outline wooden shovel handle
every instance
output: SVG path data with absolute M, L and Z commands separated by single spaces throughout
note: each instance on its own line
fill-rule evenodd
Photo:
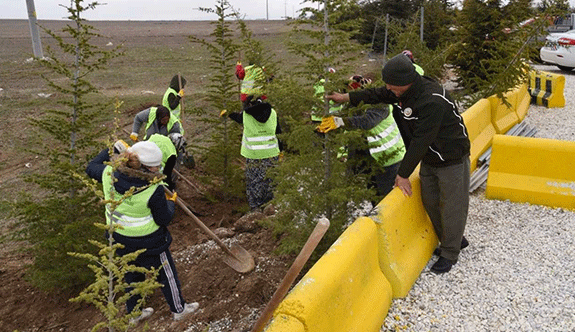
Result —
M 251 332 L 261 332 L 271 317 L 274 311 L 283 299 L 295 279 L 307 261 L 329 227 L 330 224 L 328 218 L 322 218 L 318 223 L 310 235 L 307 241 L 293 263 L 265 308 L 259 318 L 256 322 Z
M 205 232 L 227 253 L 233 257 L 239 259 L 208 227 L 198 218 L 194 215 L 192 211 L 189 210 L 181 198 L 177 197 L 176 202 L 195 222 L 201 229 Z M 171 191 L 164 186 L 164 191 L 171 196 L 173 195 Z

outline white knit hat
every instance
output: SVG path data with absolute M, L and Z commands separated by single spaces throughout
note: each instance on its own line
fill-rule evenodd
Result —
M 162 153 L 159 147 L 155 143 L 148 141 L 141 141 L 134 144 L 128 151 L 134 153 L 138 156 L 139 161 L 144 165 L 150 167 L 155 167 L 161 165 L 162 157 Z

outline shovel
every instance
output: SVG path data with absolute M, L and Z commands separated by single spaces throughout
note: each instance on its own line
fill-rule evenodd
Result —
M 230 267 L 240 273 L 246 273 L 254 269 L 255 265 L 253 257 L 243 248 L 239 245 L 235 243 L 231 243 L 231 248 L 228 248 L 208 227 L 189 210 L 181 198 L 177 197 L 176 200 L 177 204 L 195 221 L 197 225 L 213 239 L 226 253 L 222 258 L 223 262 Z M 164 186 L 165 192 L 171 196 L 172 192 Z

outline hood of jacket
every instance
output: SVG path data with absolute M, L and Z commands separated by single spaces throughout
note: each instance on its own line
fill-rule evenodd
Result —
M 132 187 L 142 187 L 148 185 L 154 178 L 158 178 L 163 179 L 165 176 L 159 172 L 153 173 L 143 169 L 133 169 L 124 165 L 119 166 L 114 175 L 117 180 L 114 184 L 114 187 L 117 192 L 122 195 L 126 192 Z
M 183 78 L 185 77 L 180 76 L 181 78 L 182 87 L 180 89 L 179 79 L 179 75 L 174 75 L 176 76 L 173 76 L 170 82 L 170 88 L 174 89 L 174 90 L 178 91 L 186 85 L 186 80 Z

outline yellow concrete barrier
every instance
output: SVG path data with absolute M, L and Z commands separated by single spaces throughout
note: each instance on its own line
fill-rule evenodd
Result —
M 281 303 L 274 313 L 274 317 L 281 315 L 293 317 L 303 324 L 306 332 L 375 332 L 379 331 L 391 304 L 392 296 L 391 286 L 380 269 L 378 261 L 377 232 L 376 226 L 372 220 L 366 217 L 360 217 L 352 224 L 346 230 L 322 257 L 314 265 Z M 274 324 L 279 319 L 275 318 L 266 331 L 280 331 Z M 292 331 L 286 329 L 282 331 Z
M 477 167 L 477 162 L 479 158 L 491 145 L 492 139 L 496 132 L 491 120 L 491 104 L 489 100 L 485 99 L 481 99 L 461 114 L 468 131 L 469 137 L 471 144 L 470 163 L 470 171 L 473 172 Z
M 513 108 L 518 116 L 519 122 L 523 121 L 528 113 L 531 100 L 531 98 L 528 91 L 528 87 L 527 83 L 525 83 L 516 88 L 512 92 L 515 96 L 513 106 Z
M 575 142 L 563 141 L 549 139 L 496 135 L 493 141 L 492 152 L 486 189 L 486 197 L 492 199 L 510 200 L 516 202 L 526 202 L 553 207 L 561 207 L 575 210 L 575 148 Z
M 392 287 L 394 298 L 405 297 L 431 257 L 433 251 L 437 246 L 438 240 L 430 220 L 421 201 L 421 190 L 418 167 L 411 177 L 413 196 L 405 197 L 399 189 L 395 188 L 382 200 L 378 206 L 379 213 L 376 217 L 372 217 L 377 223 L 379 238 L 379 253 L 380 267 Z
M 565 107 L 565 101 L 564 94 L 565 76 L 541 71 L 530 71 L 530 78 L 529 91 L 531 98 L 531 103 L 544 106 L 549 108 L 558 107 Z
M 515 100 L 515 95 L 507 91 L 504 95 L 509 105 L 505 104 L 500 98 L 495 95 L 487 97 L 491 104 L 491 114 L 492 122 L 497 134 L 504 134 L 516 124 L 519 123 L 519 119 L 513 107 Z
M 298 320 L 294 317 L 287 315 L 281 314 L 274 317 L 271 321 L 268 326 L 264 331 L 269 332 L 306 332 L 304 325 Z

